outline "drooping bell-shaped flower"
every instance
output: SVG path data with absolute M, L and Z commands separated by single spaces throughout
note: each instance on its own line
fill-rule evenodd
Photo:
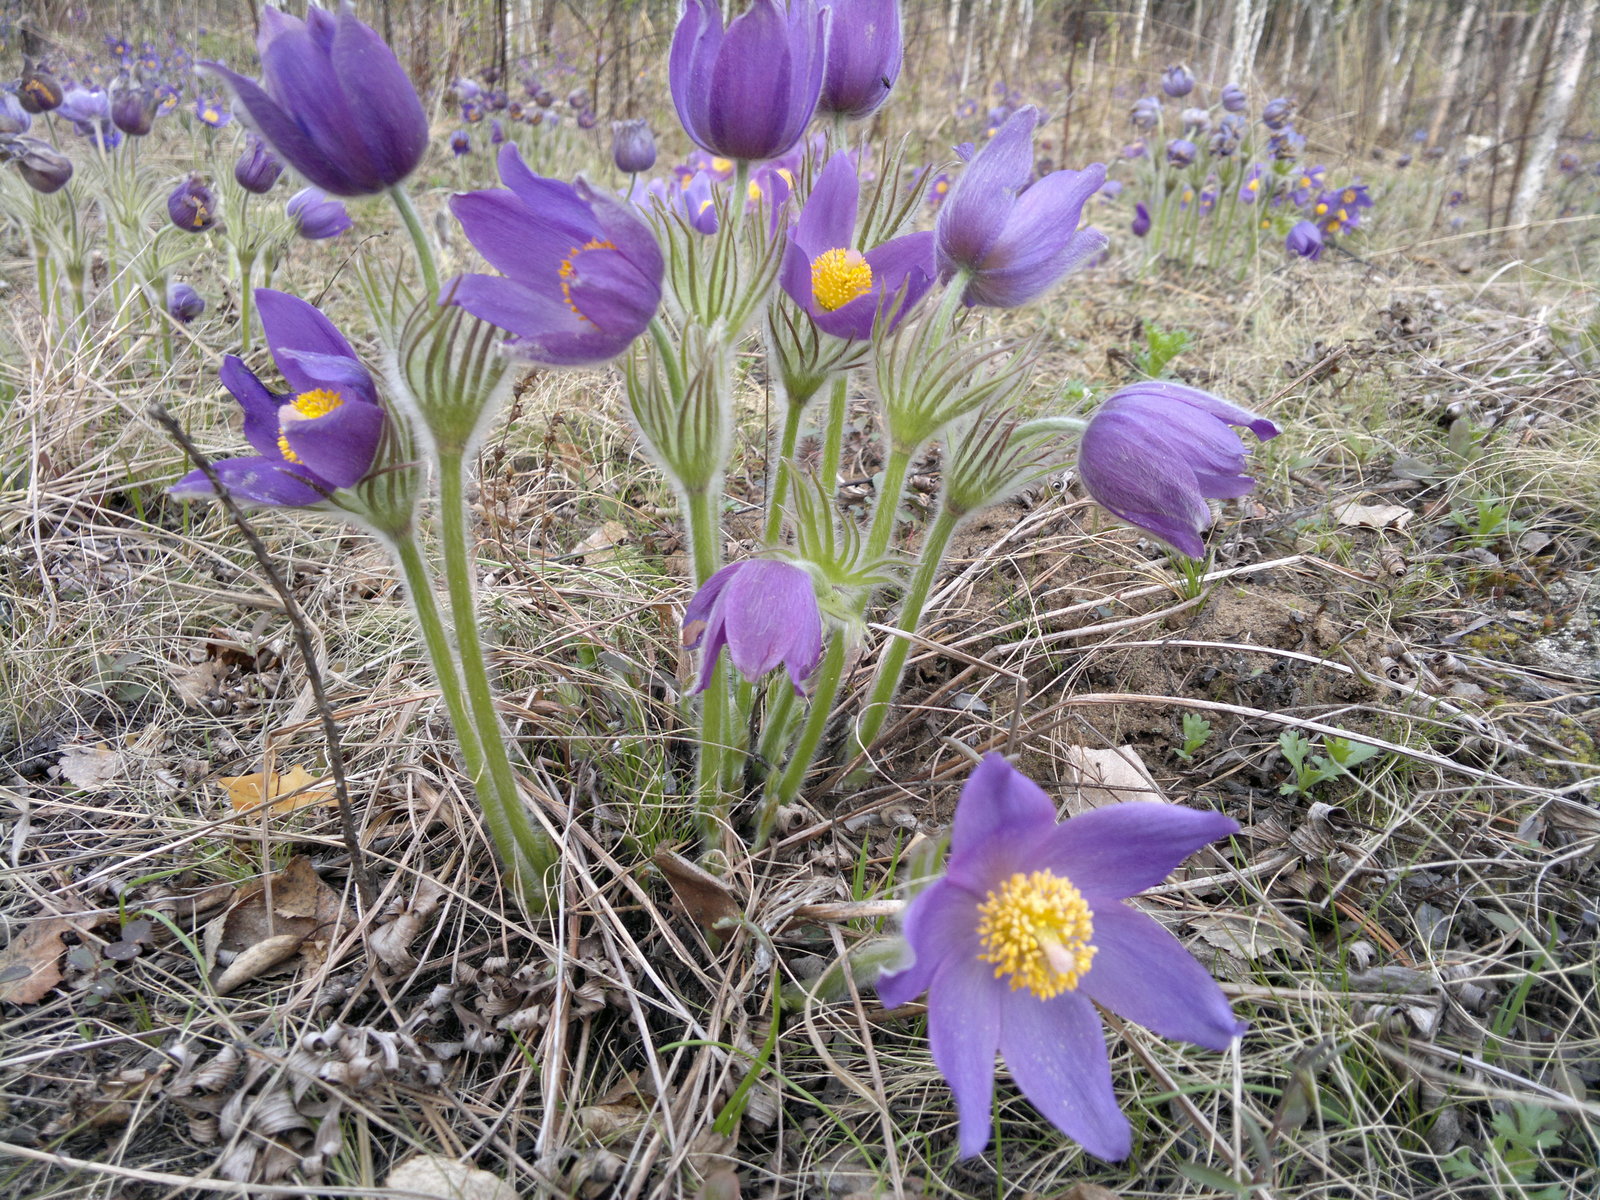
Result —
M 779 0 L 757 0 L 724 30 L 718 0 L 686 0 L 669 52 L 669 82 L 676 110 L 689 137 L 709 153 L 737 160 L 762 160 L 783 154 L 798 142 L 816 110 L 826 62 L 827 16 L 814 0 L 790 0 L 786 8 Z
M 72 161 L 48 142 L 29 136 L 0 138 L 0 161 L 8 161 L 14 164 L 25 183 L 37 193 L 50 194 L 60 190 L 71 179 L 74 169 Z
M 618 170 L 626 174 L 638 174 L 651 169 L 656 161 L 657 151 L 654 139 L 647 121 L 642 118 L 613 122 L 612 159 Z
M 284 166 L 260 138 L 252 136 L 246 149 L 241 153 L 234 166 L 234 177 L 242 188 L 254 194 L 264 194 L 271 190 L 281 175 Z
M 165 309 L 174 319 L 183 324 L 187 324 L 201 314 L 207 306 L 202 296 L 189 284 L 175 280 L 168 283 L 165 295 Z
M 1141 201 L 1135 204 L 1135 214 L 1130 226 L 1131 232 L 1137 237 L 1143 238 L 1148 235 L 1152 224 L 1151 215 L 1146 205 Z
M 1285 96 L 1269 100 L 1262 112 L 1261 121 L 1268 128 L 1275 131 L 1285 129 L 1293 116 L 1294 102 Z
M 119 90 L 111 101 L 110 110 L 111 120 L 118 129 L 131 136 L 145 136 L 151 131 L 156 113 L 158 99 L 153 92 L 142 87 L 130 87 Z
M 816 667 L 822 652 L 821 616 L 811 575 L 801 567 L 775 560 L 755 559 L 730 564 L 711 575 L 692 599 L 685 612 L 683 636 L 687 649 L 703 648 L 702 668 L 696 692 L 708 687 L 718 657 L 725 647 L 733 666 L 752 683 L 782 664 L 786 669 L 797 694 Z
M 1321 230 L 1314 222 L 1302 220 L 1292 227 L 1285 240 L 1286 249 L 1300 257 L 1316 261 L 1320 256 L 1324 247 L 1324 238 Z
M 1169 97 L 1180 98 L 1189 94 L 1195 86 L 1194 76 L 1185 65 L 1173 65 L 1166 68 L 1162 77 L 1162 89 Z
M 968 276 L 964 297 L 965 304 L 1015 308 L 1044 294 L 1068 273 L 1092 259 L 1106 245 L 1106 236 L 1094 228 L 1079 228 L 1083 207 L 1105 181 L 1105 165 L 1094 163 L 1082 170 L 1060 170 L 1030 184 L 1033 170 L 1032 133 L 1038 117 L 1037 108 L 1027 106 L 1017 111 L 966 165 L 939 212 L 935 232 L 940 276 L 947 280 L 960 272 Z
M 823 6 L 831 15 L 824 77 L 817 111 L 859 120 L 877 111 L 889 97 L 901 69 L 904 55 L 900 0 L 823 0 Z
M 928 1036 L 935 1063 L 952 1088 L 959 1116 L 959 1152 L 964 1158 L 979 1154 L 990 1141 L 997 1050 L 1020 1090 L 1051 1123 L 1100 1158 L 1120 1162 L 1131 1152 L 1131 1128 L 1116 1102 L 1102 1025 L 1095 1004 L 1166 1037 L 1221 1051 L 1245 1031 L 1216 982 L 1169 931 L 1126 900 L 1157 884 L 1194 851 L 1239 829 L 1225 814 L 1156 802 L 1135 801 L 1106 805 L 1057 824 L 1051 798 L 998 754 L 990 752 L 973 772 L 957 801 L 945 874 L 913 897 L 903 916 L 903 933 L 913 958 L 906 968 L 879 977 L 876 990 L 885 1006 L 900 1006 L 927 992 Z
M 170 219 L 176 227 L 187 232 L 198 233 L 207 231 L 216 224 L 218 209 L 215 197 L 205 177 L 192 172 L 168 196 L 167 207 Z
M 1168 164 L 1177 168 L 1183 168 L 1193 164 L 1199 150 L 1191 140 L 1181 138 L 1169 139 L 1166 149 L 1166 156 Z
M 18 98 L 25 110 L 32 114 L 38 114 L 55 110 L 64 102 L 64 91 L 61 84 L 54 74 L 44 67 L 25 59 L 24 68 L 18 87 Z
M 346 340 L 318 309 L 293 295 L 264 288 L 255 290 L 255 301 L 272 355 L 290 390 L 287 394 L 273 394 L 236 355 L 224 358 L 221 380 L 244 410 L 244 436 L 257 455 L 216 462 L 217 473 L 230 492 L 251 503 L 275 506 L 308 506 L 326 499 L 335 490 L 356 485 L 371 471 L 386 419 L 371 376 Z M 181 497 L 210 497 L 213 488 L 202 471 L 193 471 L 168 488 L 170 494 Z
M 883 323 L 887 332 L 899 324 L 925 295 L 936 276 L 933 236 L 929 231 L 908 234 L 862 252 L 854 247 L 859 185 L 856 169 L 848 152 L 833 154 L 817 181 L 789 238 L 779 276 L 781 286 L 821 330 L 839 338 L 864 339 L 872 336 L 875 324 Z
M 321 240 L 338 236 L 349 230 L 353 224 L 344 203 L 313 187 L 307 187 L 294 195 L 286 204 L 286 213 L 294 224 L 297 236 L 307 240 Z
M 259 83 L 211 61 L 200 65 L 231 87 L 248 122 L 282 159 L 314 185 L 337 197 L 375 194 L 401 182 L 418 166 L 428 143 L 428 121 L 415 90 L 391 49 L 375 31 L 357 19 L 347 0 L 335 14 L 313 4 L 302 22 L 269 6 L 262 12 L 258 45 L 264 78 Z
M 1078 452 L 1078 467 L 1083 484 L 1095 501 L 1120 518 L 1164 540 L 1192 559 L 1205 555 L 1200 534 L 1213 523 L 1207 500 L 1241 497 L 1253 489 L 1255 481 L 1244 473 L 1248 451 L 1232 426 L 1248 427 L 1263 441 L 1281 432 L 1270 420 L 1198 389 L 1162 381 L 1145 381 L 1120 389 L 1098 407 L 1084 430 Z
M 580 365 L 604 361 L 623 351 L 648 325 L 660 303 L 665 262 L 648 226 L 631 206 L 578 180 L 572 184 L 536 175 L 526 166 L 516 145 L 507 143 L 497 158 L 504 188 L 456 194 L 450 207 L 474 247 L 503 275 L 465 274 L 446 284 L 443 299 L 510 333 L 506 348 L 515 355 L 550 365 Z

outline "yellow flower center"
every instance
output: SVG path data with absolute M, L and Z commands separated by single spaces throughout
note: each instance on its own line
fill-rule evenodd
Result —
M 1354 190 L 1346 189 L 1341 197 L 1346 204 L 1352 203 L 1357 199 L 1357 195 Z
M 314 389 L 300 394 L 292 401 L 279 409 L 280 433 L 277 443 L 278 448 L 286 461 L 298 463 L 302 461 L 290 446 L 286 435 L 289 427 L 297 422 L 325 416 L 342 406 L 345 402 L 342 393 L 326 389 Z
M 762 197 L 762 190 L 760 185 L 756 182 L 752 180 L 747 184 L 747 191 L 748 197 L 751 202 L 759 202 Z
M 1026 988 L 1044 1001 L 1066 991 L 1074 990 L 1090 968 L 1097 948 L 1091 944 L 1093 915 L 1078 889 L 1068 880 L 1047 870 L 1013 875 L 979 907 L 980 961 L 995 964 L 994 978 L 1010 977 L 1011 990 Z
M 720 157 L 713 157 L 711 161 L 711 167 L 714 172 L 718 174 L 725 174 L 730 173 L 733 169 L 734 164 L 731 160 Z
M 837 248 L 823 252 L 811 262 L 813 295 L 817 305 L 825 311 L 831 312 L 870 292 L 873 285 L 872 271 L 864 256 L 852 249 Z
M 561 280 L 560 286 L 564 301 L 569 308 L 580 320 L 590 321 L 580 309 L 571 294 L 571 283 L 577 271 L 576 262 L 579 256 L 588 251 L 598 249 L 616 249 L 613 242 L 597 239 L 591 239 L 580 246 L 572 246 L 557 270 Z
M 1259 189 L 1260 181 L 1256 178 L 1251 178 L 1246 185 L 1247 190 L 1253 193 L 1257 192 Z
M 1328 205 L 1325 203 L 1320 203 L 1315 206 L 1314 211 L 1316 215 L 1325 215 L 1328 210 Z

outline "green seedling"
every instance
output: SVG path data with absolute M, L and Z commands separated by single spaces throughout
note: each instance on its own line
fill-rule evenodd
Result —
M 1515 1102 L 1506 1110 L 1495 1112 L 1492 1118 L 1493 1135 L 1482 1145 L 1477 1162 L 1469 1147 L 1461 1146 L 1441 1164 L 1452 1178 L 1463 1181 L 1480 1180 L 1497 1194 L 1507 1185 L 1526 1200 L 1561 1200 L 1569 1194 L 1564 1185 L 1554 1184 L 1531 1190 L 1527 1187 L 1536 1180 L 1544 1160 L 1544 1152 L 1560 1144 L 1559 1117 L 1550 1109 L 1528 1102 Z
M 1293 769 L 1293 777 L 1280 785 L 1280 793 L 1286 795 L 1308 795 L 1312 789 L 1325 782 L 1351 772 L 1353 768 L 1378 754 L 1378 748 L 1337 737 L 1326 738 L 1322 744 L 1323 754 L 1313 754 L 1314 742 L 1298 730 L 1287 730 L 1278 737 L 1280 751 Z
M 1184 762 L 1192 762 L 1196 752 L 1202 748 L 1211 736 L 1212 727 L 1210 722 L 1196 713 L 1184 713 L 1181 719 L 1182 746 L 1174 751 Z

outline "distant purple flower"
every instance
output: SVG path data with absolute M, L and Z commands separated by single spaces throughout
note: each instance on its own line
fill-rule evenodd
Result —
M 1248 450 L 1230 426 L 1248 426 L 1261 441 L 1277 436 L 1280 430 L 1269 420 L 1203 391 L 1173 383 L 1151 380 L 1121 388 L 1095 410 L 1082 436 L 1077 463 L 1084 487 L 1097 502 L 1117 516 L 1167 542 L 1192 559 L 1205 555 L 1200 533 L 1213 523 L 1207 499 L 1235 498 L 1249 493 L 1255 480 L 1243 474 Z
M 461 119 L 466 124 L 478 124 L 483 120 L 484 112 L 482 104 L 476 100 L 470 100 L 462 103 L 460 107 Z
M 826 334 L 848 339 L 868 339 L 881 321 L 891 330 L 908 315 L 931 287 L 936 271 L 932 232 L 911 233 L 862 252 L 853 248 L 860 184 L 849 154 L 841 151 L 830 158 L 807 199 L 798 222 L 790 234 L 780 272 L 780 285 Z
M 1161 86 L 1167 97 L 1180 98 L 1189 94 L 1195 86 L 1194 77 L 1186 66 L 1175 65 L 1167 67 L 1163 73 Z
M 283 165 L 261 139 L 252 135 L 247 146 L 236 161 L 234 171 L 235 180 L 246 191 L 260 195 L 270 191 L 282 174 Z
M 1202 107 L 1192 106 L 1183 109 L 1180 114 L 1180 120 L 1185 134 L 1192 137 L 1206 133 L 1211 128 L 1211 120 L 1209 110 Z
M 818 112 L 839 114 L 852 119 L 862 119 L 877 111 L 887 99 L 901 70 L 904 53 L 900 0 L 822 0 L 822 7 L 832 13 L 827 48 L 826 64 Z
M 1060 170 L 1032 183 L 1032 134 L 1039 112 L 1029 105 L 1019 110 L 965 167 L 940 210 L 935 228 L 940 276 L 947 280 L 961 272 L 969 276 L 963 300 L 970 306 L 1017 307 L 1043 295 L 1065 275 L 1093 258 L 1106 245 L 1106 236 L 1093 228 L 1078 229 L 1083 207 L 1105 181 L 1104 164 L 1092 164 L 1080 171 Z
M 1305 149 L 1306 138 L 1292 127 L 1285 127 L 1271 134 L 1267 144 L 1268 151 L 1274 159 L 1281 161 L 1292 161 Z
M 0 91 L 0 136 L 9 136 L 27 133 L 32 125 L 32 117 L 17 96 L 9 92 Z
M 1266 127 L 1274 131 L 1283 129 L 1293 117 L 1294 103 L 1289 98 L 1280 97 L 1269 101 L 1262 111 L 1261 120 Z
M 940 206 L 949 192 L 952 185 L 952 180 L 948 173 L 942 172 L 935 176 L 929 186 L 927 195 L 929 204 L 936 208 Z
M 1109 200 L 1114 200 L 1120 196 L 1124 189 L 1124 183 L 1119 180 L 1107 180 L 1099 190 L 1099 194 Z
M 1326 167 L 1322 165 L 1314 165 L 1304 170 L 1299 176 L 1293 189 L 1289 194 L 1290 201 L 1296 206 L 1303 207 L 1308 206 L 1324 187 L 1326 174 Z
M 543 109 L 547 109 L 553 105 L 555 100 L 554 94 L 547 89 L 543 88 L 538 88 L 532 93 L 532 98 L 537 106 Z
M 26 184 L 35 191 L 44 194 L 51 194 L 61 189 L 72 177 L 74 170 L 72 161 L 48 142 L 29 136 L 15 136 L 0 140 L 0 162 L 8 161 L 14 164 Z
M 286 204 L 286 212 L 293 222 L 298 236 L 308 240 L 320 240 L 339 236 L 353 227 L 345 204 L 314 187 L 308 187 L 296 193 Z
M 1290 252 L 1301 257 L 1315 261 L 1319 258 L 1324 247 L 1324 240 L 1322 232 L 1318 225 L 1310 221 L 1299 221 L 1290 231 L 1286 238 L 1285 245 Z
M 206 307 L 205 301 L 191 285 L 177 281 L 169 281 L 166 289 L 165 300 L 166 311 L 179 322 L 185 325 L 200 315 Z
M 450 147 L 455 157 L 461 157 L 469 153 L 471 149 L 470 134 L 464 129 L 457 129 L 452 134 L 450 140 Z
M 1238 823 L 1220 813 L 1143 800 L 1108 805 L 1057 823 L 1052 799 L 998 754 L 990 752 L 968 778 L 956 807 L 945 874 L 913 897 L 903 916 L 903 933 L 914 958 L 908 967 L 880 977 L 876 988 L 884 1006 L 900 1006 L 927 992 L 929 1046 L 957 1101 L 960 1156 L 979 1155 L 991 1138 L 996 1050 L 1002 1055 L 1019 1089 L 1055 1126 L 1100 1158 L 1120 1162 L 1131 1152 L 1131 1129 L 1116 1102 L 1098 1005 L 1167 1037 L 1221 1051 L 1244 1032 L 1221 990 L 1197 960 L 1159 922 L 1123 901 L 1158 883 L 1195 850 L 1238 831 Z
M 708 171 L 697 171 L 688 176 L 654 180 L 647 186 L 646 195 L 660 200 L 669 212 L 676 212 L 682 215 L 692 229 L 703 235 L 715 234 L 720 224 L 715 200 L 714 177 Z
M 1198 153 L 1198 149 L 1192 141 L 1180 138 L 1176 138 L 1168 141 L 1166 149 L 1166 158 L 1169 165 L 1180 168 L 1186 167 L 1193 163 Z
M 1374 205 L 1366 185 L 1352 184 L 1322 192 L 1312 210 L 1313 216 L 1324 233 L 1331 234 L 1359 226 L 1362 211 Z
M 588 130 L 594 128 L 598 121 L 597 114 L 591 109 L 586 108 L 579 113 L 576 119 L 576 123 L 580 129 Z
M 1147 143 L 1141 138 L 1124 146 L 1120 155 L 1127 160 L 1136 160 L 1149 157 L 1149 148 Z
M 956 116 L 962 120 L 969 120 L 975 117 L 978 111 L 978 103 L 976 99 L 968 97 L 961 99 L 956 108 Z
M 375 31 L 357 19 L 347 4 L 336 15 L 312 4 L 304 22 L 269 6 L 262 12 L 258 42 L 263 74 L 261 84 L 210 61 L 201 65 L 231 87 L 248 122 L 284 160 L 312 184 L 335 196 L 375 195 L 404 180 L 418 165 L 428 145 L 428 122 L 415 89 L 390 48 Z
M 1135 205 L 1135 215 L 1131 223 L 1131 232 L 1137 237 L 1143 238 L 1148 235 L 1152 224 L 1151 215 L 1145 203 L 1140 202 Z
M 1267 168 L 1262 164 L 1256 163 L 1251 165 L 1239 189 L 1237 196 L 1239 203 L 1253 205 L 1260 199 L 1264 188 L 1270 191 L 1270 182 Z
M 385 421 L 372 378 L 345 339 L 320 311 L 298 297 L 264 288 L 255 290 L 256 303 L 274 360 L 291 390 L 282 396 L 271 392 L 235 355 L 224 358 L 220 379 L 244 410 L 244 436 L 257 455 L 216 462 L 216 472 L 231 492 L 250 503 L 275 506 L 304 506 L 319 503 L 334 491 L 358 483 L 371 471 Z M 203 473 L 196 469 L 168 488 L 169 494 L 185 498 L 210 497 L 213 489 Z
M 493 118 L 490 125 L 490 145 L 499 146 L 507 141 L 503 123 L 500 118 Z
M 714 154 L 741 160 L 764 160 L 786 152 L 801 138 L 815 111 L 825 67 L 827 17 L 814 0 L 793 0 L 786 9 L 776 0 L 757 0 L 724 30 L 717 0 L 687 0 L 673 37 L 669 61 L 670 90 L 681 122 L 693 142 Z
M 507 347 L 514 355 L 551 365 L 577 365 L 604 361 L 623 351 L 648 325 L 660 304 L 664 261 L 649 228 L 631 206 L 578 180 L 572 185 L 532 173 L 514 144 L 505 145 L 497 158 L 504 188 L 453 195 L 450 204 L 468 239 L 503 276 L 463 274 L 446 286 L 443 299 L 510 333 Z
M 215 225 L 218 213 L 215 197 L 203 176 L 191 173 L 169 195 L 167 205 L 169 216 L 175 226 L 187 232 L 199 233 L 207 231 Z
M 656 161 L 657 151 L 654 139 L 647 121 L 642 118 L 612 122 L 613 139 L 612 146 L 613 161 L 619 171 L 631 175 L 650 170 Z
M 803 568 L 777 560 L 751 559 L 728 565 L 710 576 L 691 600 L 684 615 L 684 645 L 691 650 L 703 646 L 702 668 L 696 692 L 708 687 L 718 657 L 726 646 L 732 665 L 752 683 L 780 665 L 785 667 L 797 694 L 815 669 L 823 651 L 821 617 L 811 577 Z
M 1222 106 L 1228 113 L 1241 113 L 1248 107 L 1248 97 L 1244 90 L 1235 84 L 1228 84 L 1222 89 L 1220 100 Z
M 1129 114 L 1132 124 L 1138 129 L 1147 132 L 1154 129 L 1160 122 L 1162 111 L 1160 99 L 1154 96 L 1144 96 L 1137 100 L 1132 107 Z
M 197 96 L 194 106 L 195 114 L 202 123 L 213 128 L 222 128 L 232 121 L 232 113 L 214 93 Z
M 111 120 L 119 130 L 131 136 L 145 136 L 151 131 L 156 113 L 157 99 L 153 92 L 142 87 L 129 87 L 118 91 L 112 100 L 110 108 Z
M 85 87 L 77 86 L 67 90 L 56 111 L 63 119 L 73 122 L 82 133 L 88 133 L 90 127 L 107 125 L 110 121 L 110 104 L 108 94 L 98 86 Z
M 571 91 L 567 97 L 567 102 L 570 107 L 576 110 L 580 110 L 588 107 L 589 97 L 586 90 L 579 88 Z
M 25 59 L 23 72 L 18 85 L 18 98 L 25 110 L 34 115 L 55 110 L 64 102 L 64 91 L 56 76 L 43 66 L 34 64 L 31 60 Z

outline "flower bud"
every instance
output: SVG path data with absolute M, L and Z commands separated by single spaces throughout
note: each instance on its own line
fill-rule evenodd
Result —
M 187 324 L 202 313 L 206 306 L 205 301 L 190 284 L 171 280 L 167 287 L 165 301 L 166 310 L 174 319 L 183 324 Z
M 216 225 L 217 205 L 213 194 L 204 177 L 198 174 L 190 174 L 169 196 L 167 204 L 169 215 L 174 225 L 187 232 L 204 232 Z
M 613 160 L 619 171 L 628 174 L 636 174 L 650 170 L 656 161 L 657 153 L 653 136 L 647 122 L 642 119 L 612 122 L 613 137 L 612 150 Z
M 286 204 L 286 212 L 295 225 L 298 236 L 311 241 L 339 236 L 353 226 L 344 204 L 314 187 L 307 187 L 294 195 Z
M 1221 91 L 1221 105 L 1228 113 L 1239 113 L 1244 111 L 1248 104 L 1248 98 L 1243 89 L 1234 84 L 1228 84 Z
M 137 87 L 118 91 L 111 104 L 111 120 L 118 129 L 131 136 L 146 136 L 153 126 L 158 99 L 152 92 L 142 87 Z
M 252 137 L 248 146 L 240 155 L 234 166 L 234 177 L 241 187 L 252 194 L 265 194 L 275 185 L 283 170 L 283 165 L 262 140 Z
M 25 59 L 25 66 L 19 85 L 18 98 L 24 109 L 30 113 L 37 114 L 52 111 L 61 105 L 64 97 L 63 87 L 53 74 Z
M 1175 98 L 1186 96 L 1193 90 L 1195 83 L 1194 77 L 1187 67 L 1180 65 L 1173 65 L 1165 69 L 1162 79 L 1162 88 L 1166 95 Z
M 1169 165 L 1180 168 L 1186 167 L 1192 164 L 1198 152 L 1197 148 L 1193 142 L 1188 140 L 1179 138 L 1170 140 L 1167 145 L 1166 154 Z
M 71 160 L 47 142 L 31 137 L 8 138 L 0 147 L 0 157 L 13 162 L 26 183 L 37 192 L 48 194 L 58 191 L 70 180 L 74 169 Z

